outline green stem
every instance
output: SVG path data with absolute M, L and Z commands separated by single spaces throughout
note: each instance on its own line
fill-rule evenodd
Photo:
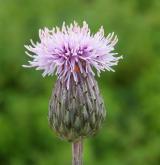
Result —
M 82 163 L 83 149 L 83 142 L 81 138 L 80 140 L 72 143 L 72 165 L 82 165 L 83 161 Z

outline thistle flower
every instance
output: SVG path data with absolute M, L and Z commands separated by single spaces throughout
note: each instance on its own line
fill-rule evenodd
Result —
M 123 57 L 116 57 L 117 53 L 113 53 L 114 47 L 118 40 L 114 33 L 110 33 L 106 38 L 104 35 L 104 30 L 102 26 L 96 34 L 91 34 L 90 30 L 86 22 L 83 22 L 83 26 L 81 27 L 75 22 L 69 26 L 65 26 L 64 22 L 61 29 L 57 27 L 50 30 L 46 28 L 43 30 L 40 29 L 39 32 L 40 42 L 34 43 L 31 39 L 31 45 L 25 46 L 28 51 L 30 51 L 25 53 L 34 60 L 29 61 L 29 65 L 22 65 L 25 67 L 34 67 L 38 70 L 43 70 L 43 76 L 50 75 L 57 75 L 59 79 L 65 81 L 67 89 L 69 89 L 70 80 L 72 77 L 77 84 L 79 78 L 76 76 L 80 73 L 88 75 L 94 75 L 93 69 L 94 67 L 97 71 L 99 77 L 100 72 L 106 70 L 110 71 L 114 71 L 112 66 L 117 65 L 118 61 Z M 28 53 L 31 52 L 32 54 Z
M 97 70 L 97 75 L 99 76 L 101 71 L 115 71 L 111 66 L 117 65 L 118 62 L 123 56 L 117 57 L 117 53 L 113 52 L 116 44 L 118 40 L 114 33 L 110 33 L 106 38 L 104 35 L 104 30 L 102 26 L 97 33 L 91 35 L 90 29 L 85 21 L 81 27 L 75 22 L 67 27 L 64 22 L 61 29 L 57 27 L 50 30 L 46 28 L 43 30 L 39 29 L 39 34 L 40 42 L 34 43 L 31 39 L 31 45 L 25 46 L 28 51 L 30 51 L 25 53 L 32 58 L 28 65 L 22 65 L 25 67 L 34 67 L 38 70 L 43 70 L 43 76 L 50 75 L 57 75 L 57 81 L 53 90 L 49 105 L 49 121 L 50 125 L 57 133 L 62 138 L 74 142 L 79 140 L 79 139 L 93 135 L 98 131 L 105 116 L 106 112 L 104 106 L 103 99 L 101 98 L 93 69 Z

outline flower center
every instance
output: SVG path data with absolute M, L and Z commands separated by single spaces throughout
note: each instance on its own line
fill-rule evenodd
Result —
M 74 72 L 75 72 L 79 73 L 80 71 L 80 69 L 78 65 L 76 63 L 74 67 Z

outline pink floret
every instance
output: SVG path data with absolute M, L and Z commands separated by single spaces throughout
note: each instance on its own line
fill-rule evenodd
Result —
M 110 33 L 106 38 L 104 35 L 104 30 L 102 26 L 96 34 L 91 34 L 90 30 L 86 22 L 83 22 L 83 26 L 81 27 L 75 22 L 67 27 L 64 22 L 61 29 L 57 27 L 50 30 L 46 28 L 43 30 L 39 29 L 39 34 L 40 42 L 34 43 L 31 39 L 31 45 L 26 45 L 25 47 L 29 51 L 25 53 L 32 58 L 28 65 L 23 65 L 23 67 L 34 67 L 38 70 L 43 70 L 43 76 L 50 75 L 57 75 L 59 79 L 63 79 L 67 84 L 71 77 L 77 82 L 77 73 L 88 74 L 93 74 L 94 76 L 93 68 L 97 69 L 98 76 L 102 70 L 103 71 L 107 70 L 110 71 L 114 71 L 111 66 L 117 65 L 118 61 L 123 57 L 116 57 L 117 53 L 114 53 L 114 47 L 118 41 L 117 36 L 114 36 L 114 33 Z

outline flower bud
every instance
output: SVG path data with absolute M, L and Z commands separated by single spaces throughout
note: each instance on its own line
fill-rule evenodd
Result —
M 106 115 L 106 111 L 105 110 L 103 101 L 99 93 L 99 91 L 97 83 L 93 75 L 92 74 L 84 75 L 78 74 L 78 82 L 74 81 L 73 77 L 71 77 L 68 89 L 64 80 L 58 79 L 55 85 L 49 104 L 49 123 L 51 127 L 56 132 L 59 137 L 68 141 L 75 141 L 81 138 L 82 138 L 94 135 L 99 129 Z

